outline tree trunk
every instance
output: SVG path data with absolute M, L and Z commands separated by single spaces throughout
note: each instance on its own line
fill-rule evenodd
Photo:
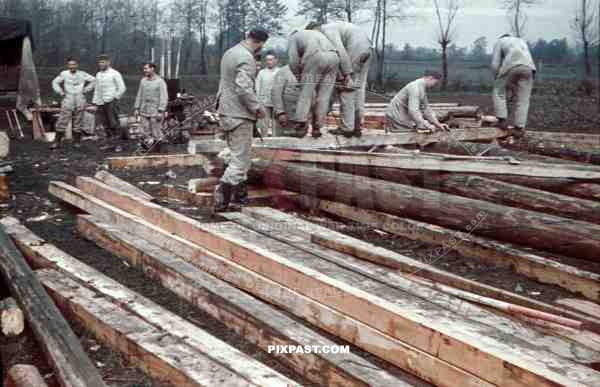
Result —
M 448 72 L 447 51 L 448 42 L 444 41 L 441 43 L 442 49 L 442 65 L 443 69 L 442 90 L 446 91 L 448 84 Z
M 584 52 L 585 70 L 586 79 L 592 78 L 591 77 L 592 73 L 592 69 L 590 60 L 589 49 L 589 42 L 586 40 L 584 40 L 583 45 Z
M 500 240 L 529 246 L 543 250 L 556 252 L 583 259 L 596 260 L 600 251 L 600 226 L 593 224 L 500 205 L 493 203 L 451 195 L 407 185 L 327 170 L 310 166 L 304 166 L 293 163 L 269 162 L 261 160 L 253 163 L 249 176 L 249 180 L 263 182 L 267 187 L 290 190 L 304 194 L 363 208 L 381 211 L 400 216 L 404 216 L 439 225 Z

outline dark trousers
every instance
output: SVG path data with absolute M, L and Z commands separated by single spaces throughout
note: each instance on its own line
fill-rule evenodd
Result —
M 119 120 L 119 114 L 118 101 L 114 100 L 99 107 L 98 111 L 102 119 L 107 135 L 112 135 L 121 134 L 121 126 Z

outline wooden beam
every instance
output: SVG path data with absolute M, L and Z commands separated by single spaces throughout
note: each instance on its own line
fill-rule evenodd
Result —
M 151 195 L 131 184 L 121 179 L 106 171 L 102 170 L 97 172 L 94 176 L 94 178 L 98 179 L 106 184 L 122 190 L 131 194 L 139 197 L 146 200 L 153 201 L 154 199 Z
M 148 374 L 163 382 L 168 382 L 178 386 L 214 386 L 220 384 L 236 386 L 260 386 L 241 377 L 232 370 L 211 359 L 161 327 L 149 323 L 142 318 L 120 306 L 102 294 L 97 293 L 88 288 L 82 283 L 51 269 L 42 269 L 37 272 L 38 277 L 67 316 L 83 325 L 94 334 L 97 339 L 115 350 L 124 354 L 127 359 Z M 285 387 L 285 384 L 272 384 Z
M 434 267 L 431 262 L 438 259 L 443 259 L 443 255 L 453 248 L 462 245 L 463 237 L 470 238 L 470 236 L 455 232 L 445 235 L 446 239 L 442 242 L 447 245 L 442 249 L 434 250 L 428 259 L 420 260 L 411 258 L 329 229 L 307 221 L 302 220 L 285 213 L 268 208 L 248 208 L 243 209 L 244 213 L 258 220 L 282 222 L 286 229 L 302 232 L 305 237 L 322 246 L 345 253 L 388 267 L 398 270 L 407 275 L 415 274 L 447 285 L 493 298 L 554 314 L 588 322 L 588 324 L 595 328 L 600 326 L 600 321 L 581 314 L 576 313 L 513 293 L 455 275 Z M 393 228 L 402 229 L 407 225 L 411 230 L 426 224 L 390 223 Z M 374 223 L 367 223 L 372 226 L 376 226 L 381 219 L 369 218 Z M 396 218 L 389 218 L 388 221 L 393 222 Z
M 163 285 L 220 321 L 252 343 L 267 351 L 270 345 L 310 346 L 315 345 L 335 345 L 329 339 L 292 319 L 275 308 L 224 282 L 226 280 L 256 296 L 279 306 L 297 303 L 296 316 L 303 317 L 298 311 L 312 311 L 312 319 L 324 318 L 320 325 L 328 321 L 327 315 L 336 315 L 314 302 L 305 304 L 301 295 L 285 293 L 285 289 L 235 264 L 224 265 L 224 259 L 180 238 L 171 236 L 158 229 L 154 230 L 145 229 L 144 222 L 138 222 L 130 216 L 128 220 L 122 219 L 120 223 L 129 223 L 128 232 L 118 227 L 100 221 L 90 216 L 79 216 L 77 228 L 82 234 L 102 247 L 114 253 L 159 279 Z M 409 382 L 393 376 L 378 366 L 352 353 L 328 354 L 292 354 L 276 359 L 318 385 L 342 385 L 347 386 L 388 385 L 408 386 Z M 174 253 L 143 239 L 148 233 L 153 233 L 156 239 L 162 240 L 184 260 L 170 258 Z M 365 341 L 376 348 L 377 340 L 366 340 L 374 336 L 368 332 L 361 332 L 361 338 L 356 340 L 355 344 Z M 360 332 L 361 326 L 354 322 L 345 320 L 339 315 L 344 327 L 356 326 Z M 391 339 L 382 339 L 390 345 L 385 347 L 390 352 L 396 345 Z M 295 308 L 283 307 L 293 313 Z M 439 365 L 442 370 L 448 365 Z M 382 347 L 378 353 L 384 353 Z
M 581 294 L 592 300 L 600 301 L 600 275 L 546 258 L 536 253 L 523 250 L 516 246 L 506 243 L 501 243 L 491 239 L 470 235 L 435 225 L 371 210 L 363 209 L 321 199 L 318 204 L 319 209 L 330 214 L 377 228 L 392 234 L 441 247 L 436 248 L 436 256 L 441 255 L 450 248 L 469 258 L 475 258 L 502 267 L 510 267 L 517 273 L 528 277 L 539 282 L 559 286 L 576 294 Z M 451 243 L 458 239 L 461 243 Z
M 253 148 L 260 147 L 304 149 L 315 149 L 324 148 L 335 149 L 360 146 L 366 147 L 392 145 L 406 145 L 413 144 L 424 145 L 441 141 L 446 141 L 450 138 L 455 138 L 461 141 L 491 141 L 498 138 L 506 137 L 507 133 L 499 128 L 472 128 L 451 130 L 449 134 L 441 131 L 431 135 L 415 133 L 379 134 L 365 134 L 360 138 L 353 138 L 347 139 L 341 136 L 335 137 L 325 133 L 320 139 L 304 138 L 266 138 L 262 141 L 256 139 L 253 144 Z M 189 140 L 188 149 L 189 154 L 206 153 L 217 153 L 226 148 L 226 142 L 219 140 L 208 141 L 204 140 Z
M 575 299 L 569 298 L 571 299 L 560 299 L 556 301 L 556 303 L 565 306 L 582 313 L 585 313 L 595 318 L 600 319 L 600 305 L 586 300 Z
M 214 192 L 215 187 L 219 182 L 219 178 L 213 176 L 209 176 L 211 177 L 204 178 L 190 179 L 188 182 L 188 191 L 193 193 L 206 192 Z
M 159 194 L 161 197 L 175 199 L 183 201 L 199 207 L 212 209 L 214 206 L 214 194 L 207 192 L 192 193 L 184 187 L 166 184 L 161 187 Z M 295 193 L 287 193 L 287 191 L 282 191 L 262 189 L 252 189 L 248 191 L 250 204 L 248 205 L 255 206 L 273 205 L 274 201 L 274 197 L 285 195 L 287 197 L 292 197 L 296 195 Z
M 4 380 L 4 387 L 47 387 L 47 385 L 37 368 L 32 365 L 20 364 L 16 364 L 9 369 Z
M 600 248 L 600 226 L 594 224 L 496 204 L 433 191 L 407 185 L 327 170 L 295 163 L 269 162 L 259 159 L 253 163 L 248 176 L 251 182 L 258 182 L 270 187 L 292 191 L 320 198 L 415 219 L 504 241 L 526 245 L 543 250 L 553 251 L 578 258 L 596 261 Z
M 38 342 L 43 349 L 62 387 L 106 387 L 98 371 L 87 356 L 79 341 L 38 280 L 24 258 L 6 234 L 4 228 L 0 226 L 0 271 L 5 284 L 21 308 Z
M 190 155 L 192 154 L 168 154 L 164 155 L 149 155 L 122 157 L 110 157 L 105 159 L 111 169 L 125 169 L 123 168 L 134 169 L 168 167 L 203 166 L 208 162 L 207 158 L 200 154 Z
M 309 228 L 305 221 L 292 219 L 284 221 L 262 221 L 250 216 L 236 212 L 223 214 L 226 218 L 269 237 L 331 262 L 337 265 L 361 274 L 377 282 L 379 286 L 388 286 L 428 300 L 437 305 L 486 325 L 495 327 L 507 334 L 527 341 L 539 347 L 571 360 L 591 364 L 596 363 L 600 358 L 600 353 L 592 351 L 582 346 L 575 349 L 572 342 L 552 337 L 540 337 L 538 333 L 529 327 L 466 302 L 460 302 L 465 296 L 470 297 L 467 301 L 486 302 L 500 308 L 505 308 L 507 303 L 460 290 L 436 283 L 421 285 L 423 280 L 419 277 L 422 273 L 418 272 L 414 275 L 404 276 L 394 271 L 340 252 L 319 246 L 311 242 Z M 554 315 L 541 313 L 536 309 L 514 306 L 520 315 L 528 313 L 553 319 L 569 326 L 581 328 L 581 322 Z M 439 291 L 433 286 L 440 286 L 445 287 Z M 448 294 L 448 288 L 452 293 Z
M 418 154 L 396 154 L 333 150 L 301 150 L 285 151 L 265 148 L 261 149 L 256 148 L 252 150 L 256 156 L 266 160 L 272 160 L 275 156 L 278 161 L 337 164 L 361 166 L 382 167 L 397 169 L 419 170 L 441 172 L 449 172 L 479 174 L 510 175 L 551 178 L 564 178 L 600 181 L 600 167 L 570 164 L 555 164 L 529 161 L 505 160 L 499 158 L 455 156 L 450 155 L 428 156 L 422 156 Z
M 67 185 L 58 184 L 51 189 L 60 198 L 118 227 L 96 221 L 87 217 L 78 217 L 78 228 L 83 235 L 126 259 L 146 272 L 158 275 L 162 284 L 193 304 L 209 313 L 252 342 L 264 348 L 272 343 L 312 345 L 329 345 L 329 340 L 319 335 L 315 336 L 293 320 L 271 308 L 265 308 L 253 298 L 218 281 L 215 276 L 295 315 L 322 329 L 343 339 L 431 383 L 444 387 L 460 385 L 492 386 L 482 380 L 427 353 L 404 343 L 296 292 L 173 234 Z M 378 370 L 371 365 L 366 365 L 363 359 L 344 354 L 330 355 L 315 359 L 309 354 L 301 354 L 279 359 L 283 361 L 288 360 L 306 371 L 305 377 L 324 382 L 319 384 L 334 385 L 341 380 L 353 385 L 364 377 L 379 381 Z M 166 255 L 153 253 L 148 242 L 142 250 L 141 242 L 151 238 L 170 252 Z M 176 255 L 194 267 L 167 258 Z M 136 236 L 127 238 L 120 229 L 126 229 Z M 129 240 L 134 248 L 126 248 Z
M 78 186 L 85 192 L 155 224 L 165 230 L 207 247 L 211 251 L 315 300 L 343 312 L 349 316 L 407 343 L 437 356 L 441 359 L 475 374 L 489 382 L 524 386 L 541 385 L 571 385 L 575 382 L 584 385 L 600 383 L 600 374 L 565 359 L 558 360 L 551 353 L 539 353 L 533 356 L 530 350 L 522 351 L 513 343 L 507 343 L 505 335 L 500 338 L 497 331 L 455 315 L 450 316 L 434 305 L 407 294 L 396 294 L 390 298 L 389 289 L 382 293 L 377 289 L 362 290 L 365 278 L 353 273 L 317 260 L 306 261 L 299 252 L 290 251 L 290 246 L 272 240 L 266 241 L 258 234 L 234 224 L 203 224 L 170 210 L 116 190 L 92 179 L 78 178 Z M 561 363 L 560 369 L 549 365 Z M 323 295 L 340 295 L 334 298 Z

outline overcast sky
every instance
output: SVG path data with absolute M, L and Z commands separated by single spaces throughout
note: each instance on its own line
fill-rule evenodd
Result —
M 491 47 L 498 36 L 509 31 L 506 10 L 499 8 L 499 0 L 462 0 L 466 4 L 460 11 L 457 17 L 456 30 L 456 43 L 460 46 L 470 46 L 479 36 L 486 36 Z M 527 10 L 528 20 L 524 37 L 528 40 L 535 40 L 539 38 L 550 39 L 567 37 L 571 44 L 575 44 L 575 36 L 570 26 L 576 3 L 580 0 L 543 0 L 542 4 L 530 6 Z M 402 47 L 406 42 L 414 46 L 424 46 L 435 47 L 437 22 L 431 0 L 413 0 L 413 4 L 422 4 L 418 7 L 412 7 L 406 11 L 416 17 L 404 22 L 392 23 L 388 25 L 390 41 L 397 46 Z M 289 32 L 295 29 L 301 28 L 306 24 L 306 20 L 302 17 L 295 16 L 297 9 L 298 0 L 290 0 L 285 3 L 289 6 L 288 20 Z M 370 22 L 361 24 L 370 35 Z M 365 14 L 360 17 L 364 20 L 369 19 L 369 14 Z

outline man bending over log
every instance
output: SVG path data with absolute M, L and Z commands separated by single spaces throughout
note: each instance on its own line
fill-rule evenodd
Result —
M 440 73 L 430 73 L 425 76 L 414 81 L 405 86 L 392 100 L 386 109 L 385 122 L 385 132 L 409 132 L 415 130 L 420 133 L 432 133 L 436 129 L 441 129 L 448 130 L 448 125 L 440 123 L 429 104 L 427 94 L 427 90 L 436 86 L 442 77 Z
M 256 67 L 255 54 L 261 50 L 268 37 L 268 32 L 261 28 L 254 28 L 248 34 L 245 40 L 226 51 L 221 60 L 220 81 L 217 97 L 217 106 L 230 155 L 229 163 L 214 192 L 215 206 L 215 211 L 220 212 L 227 210 L 231 201 L 237 205 L 247 205 L 249 201 L 246 182 L 247 174 L 251 164 L 250 153 L 254 126 L 257 120 L 265 117 L 265 110 L 260 104 L 255 91 Z

